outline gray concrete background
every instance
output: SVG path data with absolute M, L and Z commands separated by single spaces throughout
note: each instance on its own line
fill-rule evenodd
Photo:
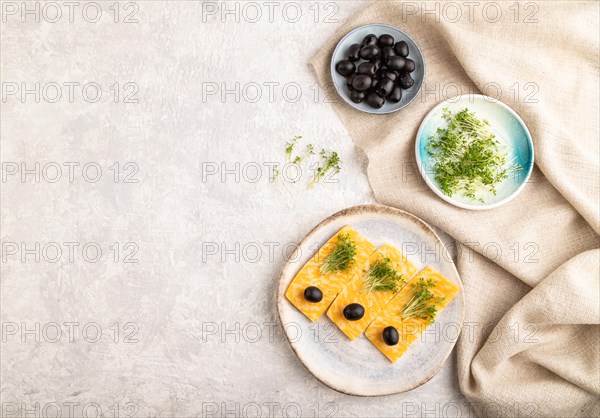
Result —
M 355 146 L 306 65 L 309 58 L 363 2 L 277 2 L 265 3 L 177 1 L 41 3 L 3 1 L 0 45 L 2 90 L 1 135 L 2 184 L 1 201 L 2 276 L 1 281 L 1 398 L 3 415 L 68 416 L 268 416 L 467 416 L 471 412 L 459 392 L 453 358 L 428 384 L 408 393 L 380 398 L 359 398 L 340 394 L 319 383 L 297 360 L 278 325 L 274 295 L 277 278 L 288 251 L 318 222 L 344 207 L 375 202 L 365 175 L 366 158 Z M 272 184 L 269 163 L 283 163 L 285 141 L 302 134 L 302 143 L 338 150 L 344 167 L 335 181 L 306 190 L 310 169 L 305 169 L 297 183 Z

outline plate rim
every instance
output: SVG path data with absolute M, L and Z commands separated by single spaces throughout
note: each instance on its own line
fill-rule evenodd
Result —
M 439 197 L 448 203 L 463 209 L 478 211 L 494 209 L 508 203 L 521 193 L 528 181 L 532 173 L 535 162 L 534 146 L 531 134 L 526 124 L 516 111 L 500 100 L 486 95 L 478 94 L 464 94 L 449 98 L 440 102 L 436 105 L 426 114 L 421 123 L 417 132 L 415 140 L 415 155 L 417 166 L 422 177 L 429 188 Z M 453 101 L 458 101 L 465 97 L 479 98 L 499 105 L 507 110 L 521 125 L 524 129 L 526 134 L 527 143 L 531 153 L 531 162 L 527 173 L 522 182 L 515 191 L 504 199 L 492 204 L 476 205 L 460 202 L 445 194 L 440 190 L 426 174 L 421 160 L 419 151 L 421 134 L 424 128 L 425 124 L 430 118 L 434 112 L 444 105 Z
M 285 290 L 282 291 L 282 280 L 285 274 L 290 267 L 290 260 L 294 259 L 300 249 L 318 230 L 340 218 L 347 216 L 358 215 L 366 213 L 382 214 L 394 217 L 407 217 L 412 220 L 427 232 L 432 234 L 435 239 L 441 244 L 441 248 L 445 255 L 449 257 L 449 263 L 455 274 L 460 288 L 459 293 L 463 308 L 459 320 L 459 329 L 456 339 L 452 344 L 452 348 L 428 376 L 410 387 L 399 391 L 395 390 L 378 393 L 362 393 L 342 388 L 336 383 L 312 371 L 307 365 L 296 347 L 296 343 L 291 341 L 286 331 L 282 332 L 296 356 L 305 369 L 309 372 L 320 382 L 326 386 L 339 392 L 347 395 L 363 397 L 389 396 L 407 392 L 423 385 L 433 378 L 442 368 L 452 353 L 455 347 L 463 328 L 466 309 L 465 304 L 464 287 L 456 266 L 445 245 L 435 231 L 424 221 L 415 215 L 401 209 L 381 204 L 369 204 L 367 205 L 358 205 L 343 209 L 327 217 L 312 228 L 298 244 L 294 251 L 285 262 L 280 271 L 275 294 L 277 301 L 277 312 L 279 321 L 283 329 L 282 309 L 285 302 L 289 303 L 285 297 Z
M 394 113 L 407 107 L 411 103 L 412 103 L 419 94 L 425 82 L 426 74 L 426 64 L 424 54 L 416 41 L 402 29 L 386 23 L 371 23 L 359 26 L 353 29 L 343 36 L 337 44 L 332 53 L 330 67 L 330 76 L 335 89 L 337 93 L 348 105 L 357 110 L 368 114 L 379 115 L 384 115 Z M 417 48 L 418 51 L 421 58 L 423 69 L 423 78 L 412 99 L 411 99 L 403 105 L 395 109 L 379 112 L 373 110 L 363 109 L 359 107 L 341 92 L 334 79 L 335 71 L 335 66 L 334 57 L 344 41 L 352 34 L 357 31 L 372 26 L 384 26 L 398 31 L 411 40 Z

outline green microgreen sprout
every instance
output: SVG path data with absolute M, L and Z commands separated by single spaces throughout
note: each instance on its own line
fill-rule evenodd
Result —
M 308 190 L 309 189 L 313 188 L 316 184 L 322 180 L 327 176 L 331 175 L 332 176 L 340 172 L 341 168 L 339 155 L 334 151 L 330 151 L 328 152 L 323 148 L 320 153 L 320 160 L 317 166 L 315 173 L 308 186 Z
M 272 177 L 273 181 L 277 181 L 281 176 L 281 173 L 278 167 L 276 166 L 273 167 Z
M 319 160 L 315 167 L 315 172 L 308 184 L 308 189 L 311 189 L 320 181 L 329 176 L 333 176 L 341 170 L 340 165 L 340 158 L 336 151 L 327 151 L 323 148 L 319 154 Z M 306 161 L 316 154 L 314 144 L 307 144 L 304 152 L 296 155 L 295 151 L 302 136 L 296 135 L 291 140 L 286 142 L 285 152 L 287 161 L 297 167 L 298 170 L 301 170 Z M 273 169 L 273 180 L 282 179 L 281 171 Z M 298 179 L 297 177 L 293 182 L 296 183 Z
M 413 318 L 424 320 L 429 324 L 433 322 L 437 313 L 436 303 L 440 303 L 445 298 L 435 298 L 435 295 L 429 290 L 435 286 L 435 282 L 429 278 L 426 282 L 422 277 L 417 281 L 412 284 L 412 296 L 408 303 L 404 306 L 400 312 L 402 320 Z
M 291 141 L 287 142 L 286 143 L 285 153 L 289 162 L 293 162 L 294 161 L 293 154 L 294 149 L 299 140 L 303 137 L 301 136 L 295 136 Z
M 515 172 L 523 168 L 511 161 L 507 163 L 507 149 L 497 139 L 488 121 L 478 119 L 474 114 L 465 108 L 454 115 L 448 108 L 443 108 L 442 117 L 448 124 L 446 128 L 438 128 L 435 134 L 429 138 L 429 143 L 426 148 L 429 154 L 433 158 L 435 179 L 444 193 L 449 196 L 456 194 L 462 194 L 466 197 L 483 202 L 482 194 L 490 192 L 496 196 L 496 186 Z
M 322 274 L 333 273 L 340 271 L 347 271 L 355 262 L 356 248 L 355 243 L 350 239 L 350 234 L 346 233 L 347 234 L 339 234 L 333 251 L 324 258 L 323 263 L 320 270 Z
M 386 291 L 397 292 L 400 286 L 401 286 L 405 283 L 402 277 L 392 266 L 390 258 L 386 257 L 376 260 L 365 273 L 363 280 L 364 283 L 363 290 L 369 293 L 373 291 Z
M 315 154 L 314 151 L 314 147 L 312 144 L 308 144 L 305 151 L 302 155 L 299 155 L 295 156 L 291 162 L 292 164 L 299 165 L 309 157 Z

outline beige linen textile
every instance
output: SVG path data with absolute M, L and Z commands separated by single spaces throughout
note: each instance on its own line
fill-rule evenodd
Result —
M 468 14 L 465 5 L 460 19 L 443 15 L 441 2 L 438 14 L 423 14 L 423 3 L 383 1 L 371 4 L 348 21 L 310 61 L 322 87 L 331 92 L 330 56 L 339 38 L 355 27 L 369 23 L 386 23 L 405 29 L 421 47 L 427 64 L 425 86 L 413 104 L 399 112 L 379 117 L 355 111 L 339 99 L 333 104 L 353 138 L 369 157 L 368 177 L 378 201 L 407 210 L 450 233 L 460 243 L 457 266 L 464 283 L 467 310 L 465 326 L 457 347 L 460 387 L 480 415 L 547 416 L 600 416 L 600 364 L 599 141 L 599 2 L 535 2 L 535 10 L 523 3 L 519 4 L 520 15 L 515 17 L 515 2 L 497 2 L 503 15 L 496 23 L 479 12 Z M 436 103 L 459 93 L 482 93 L 497 97 L 521 115 L 533 135 L 536 165 L 529 183 L 517 198 L 500 208 L 486 211 L 466 211 L 447 204 L 430 191 L 420 177 L 414 158 L 414 139 L 421 120 Z M 434 3 L 428 2 L 427 10 L 435 9 Z

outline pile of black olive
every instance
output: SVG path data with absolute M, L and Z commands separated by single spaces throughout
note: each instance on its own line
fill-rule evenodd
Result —
M 346 84 L 350 92 L 350 99 L 355 103 L 360 103 L 364 101 L 371 107 L 378 109 L 384 105 L 386 99 L 392 103 L 398 103 L 402 97 L 402 90 L 413 86 L 414 81 L 410 74 L 415 70 L 415 62 L 408 58 L 409 50 L 407 43 L 403 41 L 395 42 L 394 37 L 386 33 L 378 37 L 373 34 L 368 34 L 363 40 L 361 44 L 354 44 L 349 47 L 346 59 L 339 61 L 336 65 L 336 71 L 346 78 Z

